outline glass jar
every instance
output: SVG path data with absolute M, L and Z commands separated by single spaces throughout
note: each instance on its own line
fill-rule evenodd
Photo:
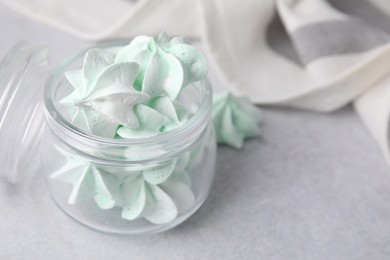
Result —
M 81 67 L 86 50 L 63 63 L 50 75 L 45 87 L 43 101 L 44 126 L 40 128 L 40 154 L 42 168 L 49 192 L 56 204 L 68 215 L 82 224 L 99 231 L 120 234 L 146 234 L 155 233 L 170 229 L 187 219 L 202 205 L 209 193 L 213 180 L 216 156 L 216 141 L 211 119 L 212 99 L 212 91 L 207 81 L 196 82 L 184 88 L 179 98 L 186 107 L 193 112 L 193 116 L 184 124 L 168 132 L 149 137 L 136 139 L 110 139 L 89 134 L 69 123 L 66 109 L 58 102 L 73 89 L 64 76 L 65 71 Z M 124 46 L 128 42 L 112 42 L 96 46 L 114 52 L 120 47 Z

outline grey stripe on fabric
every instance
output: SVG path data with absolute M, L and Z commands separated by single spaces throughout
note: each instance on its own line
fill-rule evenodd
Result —
M 285 58 L 295 63 L 300 66 L 303 66 L 303 64 L 299 57 L 299 56 L 282 22 L 277 12 L 274 16 L 268 25 L 266 33 L 266 38 L 267 44 L 271 49 Z
M 362 20 L 352 18 L 347 20 L 341 20 L 317 23 L 304 26 L 296 30 L 290 35 L 302 61 L 306 64 L 322 57 L 347 54 L 364 52 L 389 42 L 390 38 L 390 35 L 383 31 L 369 25 Z
M 379 9 L 372 3 L 366 0 L 328 0 L 329 3 L 335 8 L 345 13 L 362 19 L 374 26 L 387 32 L 390 33 L 390 17 L 386 13 Z M 383 1 L 389 1 L 385 0 Z

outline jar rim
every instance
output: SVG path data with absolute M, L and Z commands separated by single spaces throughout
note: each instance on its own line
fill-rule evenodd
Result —
M 170 131 L 158 134 L 153 136 L 128 139 L 118 139 L 110 138 L 94 135 L 73 125 L 65 118 L 59 112 L 53 101 L 53 91 L 56 89 L 54 84 L 55 80 L 65 72 L 65 68 L 77 60 L 83 57 L 88 50 L 92 48 L 112 48 L 127 45 L 129 41 L 122 40 L 116 41 L 109 41 L 97 44 L 91 47 L 83 49 L 74 55 L 60 63 L 50 74 L 46 82 L 44 94 L 44 105 L 46 117 L 48 119 L 62 129 L 66 130 L 68 134 L 81 138 L 87 142 L 92 142 L 96 144 L 115 146 L 148 145 L 159 143 L 163 140 L 172 140 L 176 139 L 184 134 L 188 134 L 196 130 L 199 123 L 209 119 L 212 103 L 212 88 L 207 78 L 199 82 L 202 89 L 202 98 L 198 110 L 191 116 L 187 122 Z

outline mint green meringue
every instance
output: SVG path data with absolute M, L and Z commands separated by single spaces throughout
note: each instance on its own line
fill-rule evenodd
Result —
M 114 174 L 114 172 L 109 172 L 82 159 L 74 156 L 58 148 L 59 152 L 66 156 L 67 160 L 66 164 L 51 175 L 51 178 L 72 184 L 73 188 L 68 200 L 69 204 L 76 204 L 87 200 L 93 198 L 97 206 L 102 209 L 110 209 L 114 207 L 122 207 L 122 218 L 129 220 L 133 220 L 142 217 L 155 224 L 162 224 L 167 223 L 176 218 L 178 214 L 190 208 L 195 201 L 194 195 L 190 188 L 189 178 L 186 169 L 189 163 L 190 154 L 186 153 L 178 159 L 174 159 L 157 166 L 138 171 L 133 171 L 126 174 Z
M 125 181 L 121 187 L 120 192 L 124 201 L 121 217 L 128 220 L 133 220 L 142 217 L 155 224 L 161 224 L 168 223 L 175 219 L 180 212 L 183 212 L 191 207 L 195 201 L 195 198 L 190 188 L 184 183 L 174 179 L 170 179 L 159 185 L 152 184 L 147 182 L 140 177 L 126 181 Z
M 183 66 L 175 56 L 162 50 L 153 37 L 139 36 L 134 39 L 130 44 L 118 52 L 115 61 L 117 63 L 127 62 L 131 61 L 140 64 L 140 72 L 137 79 L 137 84 L 139 89 L 153 97 L 166 94 L 172 99 L 176 99 L 182 89 L 184 81 L 184 72 Z
M 94 62 L 108 61 L 102 58 L 107 53 L 101 50 L 92 49 L 86 54 L 83 70 L 67 72 L 66 76 L 69 81 L 74 87 L 74 91 L 68 96 L 62 99 L 60 103 L 67 105 L 72 114 L 72 123 L 81 128 L 95 134 L 100 133 L 107 137 L 113 137 L 118 126 L 123 125 L 127 127 L 134 128 L 139 127 L 139 122 L 133 111 L 133 105 L 146 101 L 149 97 L 147 94 L 135 90 L 133 86 L 139 67 L 136 63 L 128 62 L 110 65 L 104 68 L 102 64 L 95 64 Z M 101 129 L 108 126 L 109 130 L 105 130 Z
M 174 129 L 181 125 L 187 121 L 189 117 L 189 113 L 181 106 L 167 97 L 158 97 L 150 100 L 146 105 L 140 104 L 135 106 L 134 109 L 135 113 L 138 118 L 140 123 L 140 127 L 134 129 L 123 126 L 117 130 L 117 134 L 121 137 L 127 139 L 151 136 L 156 135 L 160 133 L 166 132 Z
M 92 49 L 87 52 L 82 69 L 67 72 L 65 75 L 69 82 L 74 88 L 72 93 L 62 99 L 60 103 L 66 106 L 72 124 L 90 133 L 105 137 L 137 138 L 146 137 L 172 130 L 187 121 L 191 115 L 177 100 L 183 88 L 196 81 L 203 80 L 207 73 L 207 63 L 203 54 L 196 48 L 184 42 L 182 38 L 177 37 L 172 39 L 163 34 L 157 40 L 148 36 L 140 36 L 133 39 L 130 44 L 119 50 L 116 54 L 100 49 Z
M 86 200 L 90 198 L 93 198 L 98 206 L 103 209 L 109 209 L 115 206 L 115 195 L 114 193 L 119 185 L 114 176 L 97 168 L 88 162 L 86 162 L 75 157 L 67 155 L 67 161 L 65 165 L 51 175 L 51 178 L 70 183 L 74 186 L 68 200 L 69 204 L 75 204 Z
M 163 49 L 169 53 L 174 55 L 178 59 L 179 59 L 184 68 L 184 85 L 187 85 L 193 82 L 204 79 L 207 75 L 208 69 L 207 61 L 202 52 L 193 46 L 187 43 L 183 37 L 175 37 L 171 39 L 164 34 L 161 34 L 158 40 L 158 42 Z
M 262 119 L 262 112 L 250 102 L 248 98 L 244 97 L 235 97 L 228 92 L 218 95 L 214 95 L 213 100 L 213 122 L 215 129 L 218 143 L 225 144 L 237 149 L 242 148 L 244 139 L 257 136 L 261 133 L 258 125 Z

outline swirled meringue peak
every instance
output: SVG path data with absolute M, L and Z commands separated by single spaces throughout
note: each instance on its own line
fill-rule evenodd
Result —
M 206 77 L 208 67 L 204 55 L 196 48 L 187 43 L 181 37 L 171 38 L 162 33 L 157 40 L 148 36 L 139 36 L 133 39 L 130 43 L 115 53 L 104 49 L 92 48 L 85 54 L 83 67 L 79 70 L 69 71 L 64 74 L 74 90 L 60 101 L 62 105 L 66 106 L 68 117 L 72 124 L 81 129 L 95 135 L 112 138 L 139 138 L 157 135 L 162 132 L 170 131 L 184 123 L 188 120 L 191 114 L 178 100 L 182 90 L 191 83 L 202 80 Z
M 244 139 L 258 136 L 261 133 L 258 125 L 262 119 L 261 111 L 250 102 L 248 98 L 244 97 L 235 97 L 227 92 L 219 95 L 214 95 L 213 100 L 213 122 L 216 132 L 218 143 L 225 144 L 237 149 L 242 148 Z

